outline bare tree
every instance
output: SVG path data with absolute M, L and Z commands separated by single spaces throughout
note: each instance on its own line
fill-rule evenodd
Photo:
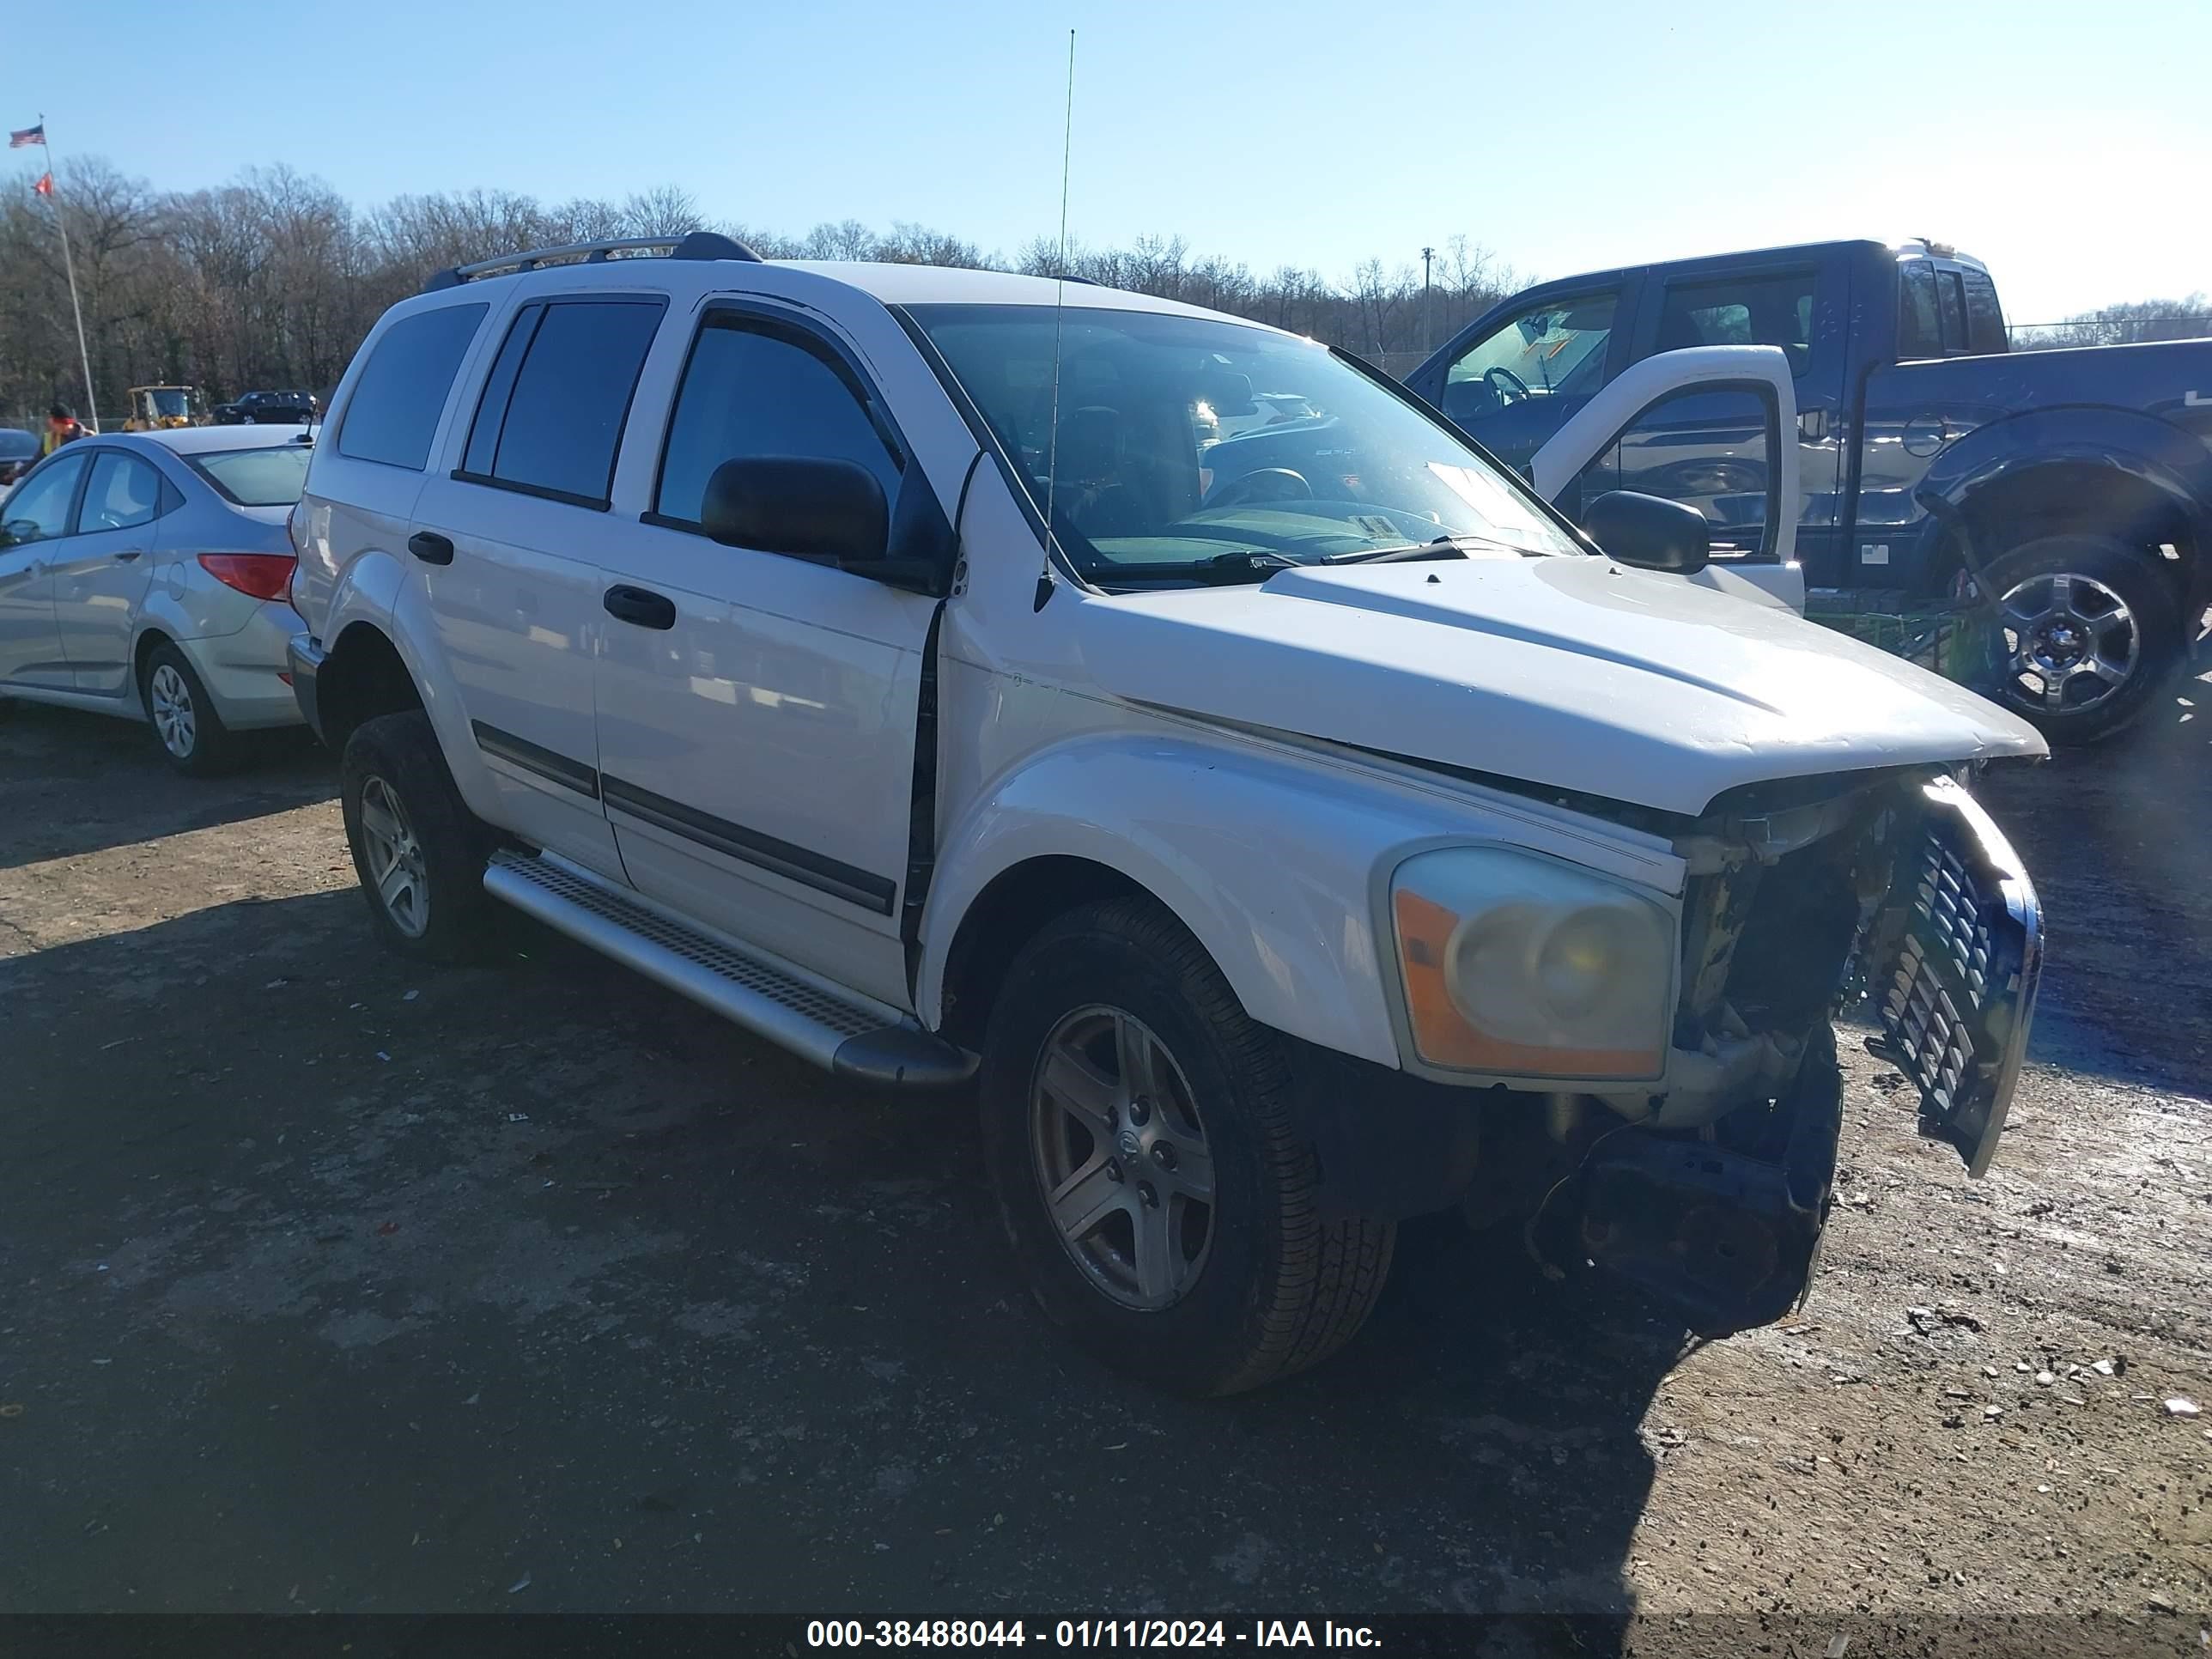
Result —
M 2151 300 L 2111 306 L 2094 312 L 2078 313 L 2059 325 L 2016 326 L 2011 343 L 2014 349 L 2039 349 L 2177 340 L 2212 336 L 2212 304 L 2201 291 L 2179 300 Z
M 805 258 L 821 260 L 842 261 L 870 260 L 878 244 L 874 232 L 857 220 L 848 219 L 838 223 L 819 223 L 806 235 L 802 245 Z
M 703 216 L 694 197 L 680 186 L 663 185 L 630 196 L 622 206 L 618 235 L 640 237 L 684 235 L 704 226 Z
M 100 407 L 118 410 L 128 386 L 159 380 L 197 384 L 222 398 L 256 386 L 302 386 L 325 395 L 375 319 L 439 270 L 526 247 L 720 228 L 769 258 L 867 260 L 1005 269 L 1047 276 L 1063 271 L 1060 243 L 1040 235 L 1007 258 L 949 232 L 903 220 L 882 232 L 856 219 L 821 222 L 799 236 L 712 220 L 691 192 L 669 184 L 613 202 L 582 198 L 554 205 L 499 189 L 401 197 L 362 210 L 323 183 L 282 167 L 247 172 L 220 188 L 165 194 L 88 158 L 60 174 L 54 198 L 33 197 L 27 181 L 0 189 L 0 411 L 19 416 L 82 391 L 54 215 L 67 214 Z M 1409 368 L 1425 348 L 1419 267 L 1369 258 L 1338 281 L 1314 269 L 1285 265 L 1263 276 L 1228 258 L 1199 253 L 1180 235 L 1146 235 L 1125 246 L 1067 246 L 1064 274 L 1224 311 L 1346 346 L 1396 372 Z M 1460 234 L 1438 240 L 1429 308 L 1435 340 L 1448 339 L 1522 282 L 1487 249 Z M 2197 296 L 2109 308 L 2069 321 L 2049 344 L 2165 337 L 2212 330 L 2212 306 Z

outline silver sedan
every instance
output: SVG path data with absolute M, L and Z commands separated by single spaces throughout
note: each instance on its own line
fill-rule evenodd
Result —
M 240 757 L 235 732 L 300 722 L 286 672 L 285 642 L 301 625 L 286 599 L 295 559 L 286 522 L 301 492 L 313 440 L 296 428 L 192 428 L 77 440 L 46 459 L 0 501 L 0 712 L 11 699 L 78 708 L 149 722 L 170 763 L 189 775 L 219 773 Z

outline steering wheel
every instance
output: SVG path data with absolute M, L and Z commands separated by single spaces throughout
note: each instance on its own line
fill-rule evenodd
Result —
M 1530 399 L 1532 394 L 1527 384 L 1513 372 L 1499 365 L 1485 369 L 1483 379 L 1491 384 L 1500 409 L 1514 402 Z
M 1314 499 L 1315 492 L 1307 479 L 1298 472 L 1287 467 L 1263 467 L 1242 474 L 1220 484 L 1201 504 L 1206 507 L 1220 507 L 1250 502 Z

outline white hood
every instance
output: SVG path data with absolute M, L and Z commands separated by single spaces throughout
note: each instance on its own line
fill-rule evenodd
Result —
M 1556 557 L 1297 568 L 1257 585 L 1083 599 L 1076 626 L 1087 665 L 1103 688 L 1133 700 L 1694 816 L 1728 788 L 1759 781 L 1884 766 L 2047 754 L 2043 738 L 2027 723 L 1957 684 L 1796 616 L 1597 557 Z

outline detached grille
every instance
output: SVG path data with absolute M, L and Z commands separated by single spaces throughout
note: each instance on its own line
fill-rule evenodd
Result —
M 1992 949 L 1990 929 L 1981 918 L 1984 898 L 1964 860 L 1942 835 L 1930 833 L 1923 855 L 1923 867 L 1915 901 L 1919 914 L 1933 923 L 1977 1000 L 1985 992 Z
M 1973 1060 L 1973 1042 L 1970 1027 L 1928 969 L 1919 941 L 1908 938 L 1902 947 L 1899 964 L 1882 1012 L 1883 1023 L 1892 1036 L 1901 1066 L 1926 1092 L 1936 1111 L 1948 1115 L 1956 1111 L 1959 1088 Z
M 1924 839 L 1900 860 L 1899 882 L 1910 896 L 1894 955 L 1875 981 L 1882 1018 L 1898 1066 L 1921 1091 L 1923 1129 L 1956 1143 L 1975 1176 L 1984 1172 L 1994 1153 L 2021 1067 L 2040 972 L 2040 906 L 2015 854 L 1979 805 L 1948 780 L 1924 786 Z

